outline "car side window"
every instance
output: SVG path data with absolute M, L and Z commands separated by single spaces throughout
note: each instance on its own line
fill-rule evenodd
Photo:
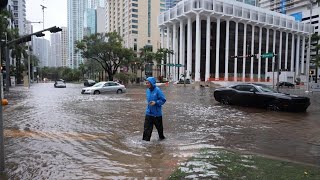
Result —
M 104 87 L 108 87 L 109 85 L 110 84 L 106 83 L 105 82 Z
M 251 92 L 257 92 L 258 91 L 254 86 L 248 85 L 239 85 L 235 88 L 240 91 Z

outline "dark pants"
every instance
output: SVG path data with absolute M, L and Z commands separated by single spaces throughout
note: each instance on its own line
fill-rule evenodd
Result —
M 159 139 L 165 139 L 164 135 L 163 134 L 163 129 L 162 116 L 158 117 L 155 117 L 146 115 L 145 120 L 144 127 L 143 140 L 147 141 L 151 141 L 150 140 L 152 134 L 153 128 L 153 126 L 154 124 L 157 130 L 159 135 Z

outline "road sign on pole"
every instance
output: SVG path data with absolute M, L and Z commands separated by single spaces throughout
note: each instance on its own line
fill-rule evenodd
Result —
M 261 58 L 270 58 L 274 57 L 274 53 L 265 53 L 261 55 Z

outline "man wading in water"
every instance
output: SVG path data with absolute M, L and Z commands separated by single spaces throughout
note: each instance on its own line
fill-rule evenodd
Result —
M 148 141 L 150 141 L 153 129 L 153 125 L 155 125 L 159 135 L 159 139 L 162 140 L 166 138 L 163 134 L 162 112 L 162 106 L 166 101 L 166 99 L 160 88 L 156 86 L 156 79 L 153 77 L 148 77 L 146 83 L 147 87 L 146 94 L 147 103 L 146 114 L 145 118 L 144 127 L 143 140 Z

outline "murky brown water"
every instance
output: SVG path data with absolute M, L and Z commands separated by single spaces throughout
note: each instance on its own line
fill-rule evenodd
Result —
M 33 85 L 30 90 L 20 87 L 12 88 L 9 95 L 9 105 L 4 108 L 5 146 L 7 177 L 11 179 L 94 179 L 161 178 L 166 179 L 175 169 L 178 163 L 190 157 L 201 148 L 224 147 L 264 154 L 299 162 L 320 165 L 320 104 L 319 100 L 314 99 L 307 113 L 294 113 L 272 112 L 261 109 L 223 106 L 217 103 L 213 97 L 214 89 L 193 87 L 162 87 L 167 97 L 167 102 L 164 107 L 164 130 L 167 140 L 159 141 L 155 130 L 150 142 L 142 142 L 142 136 L 145 106 L 145 89 L 141 87 L 131 87 L 126 94 L 88 95 L 79 94 L 83 85 L 73 84 L 67 84 L 67 89 L 54 89 L 52 83 Z M 309 95 L 319 99 L 320 94 Z

